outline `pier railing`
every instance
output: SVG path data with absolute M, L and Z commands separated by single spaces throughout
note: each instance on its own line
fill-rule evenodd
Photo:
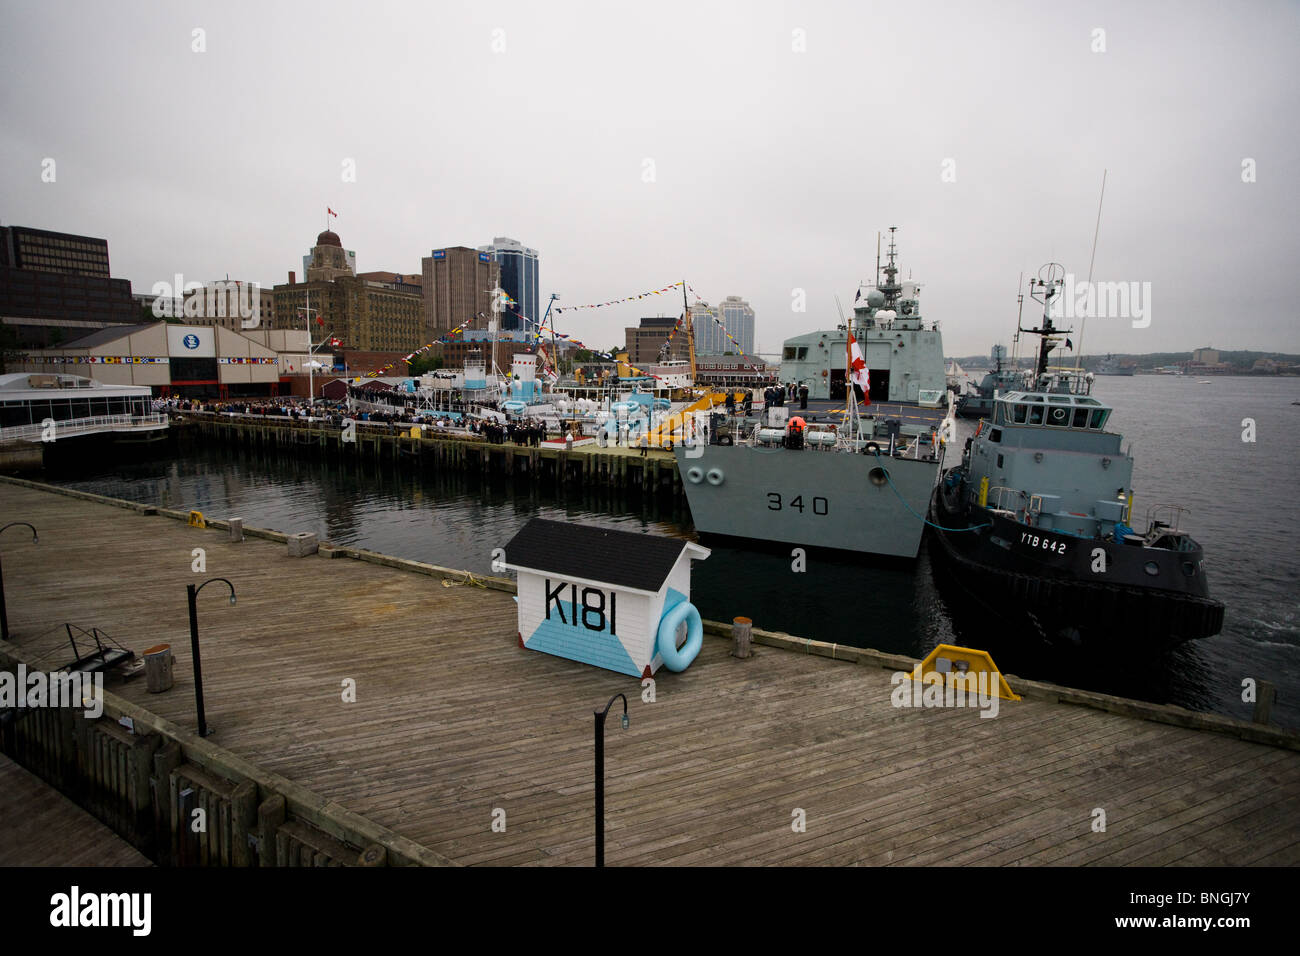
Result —
M 50 419 L 43 423 L 0 428 L 0 441 L 47 441 L 64 437 L 102 432 L 122 432 L 159 430 L 168 427 L 168 417 L 162 413 L 150 413 L 145 415 L 112 415 L 60 420 Z

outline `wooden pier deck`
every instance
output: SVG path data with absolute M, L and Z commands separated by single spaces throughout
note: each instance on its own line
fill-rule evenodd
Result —
M 0 866 L 151 866 L 150 861 L 124 840 L 56 790 L 6 756 L 0 754 Z
M 895 709 L 889 670 L 763 647 L 748 662 L 731 658 L 729 642 L 711 637 L 689 671 L 658 674 L 655 703 L 646 703 L 633 679 L 518 648 L 511 594 L 351 559 L 288 558 L 285 545 L 254 537 L 233 545 L 223 531 L 188 528 L 180 521 L 16 485 L 0 484 L 0 521 L 29 520 L 40 530 L 40 544 L 12 530 L 1 542 L 12 643 L 56 666 L 62 622 L 98 626 L 137 651 L 169 641 L 177 658 L 173 690 L 148 695 L 143 678 L 107 689 L 187 729 L 195 725 L 184 586 L 214 576 L 229 577 L 238 591 L 237 607 L 216 584 L 199 595 L 199 617 L 210 740 L 461 864 L 590 865 L 594 855 L 592 711 L 620 690 L 630 699 L 631 729 L 606 728 L 607 865 L 909 865 L 942 864 L 1248 865 L 1300 863 L 1300 751 L 1044 700 L 1004 701 L 996 719 L 982 719 L 976 709 Z M 206 550 L 206 574 L 192 572 L 192 548 Z M 356 702 L 342 702 L 343 680 L 356 680 Z M 1093 831 L 1096 808 L 1105 811 L 1105 832 Z M 505 832 L 491 827 L 497 809 L 505 810 Z M 804 833 L 791 828 L 799 810 L 807 817 Z

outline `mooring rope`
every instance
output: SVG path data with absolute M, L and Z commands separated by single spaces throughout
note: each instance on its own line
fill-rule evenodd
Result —
M 931 522 L 924 516 L 916 512 L 901 494 L 894 484 L 887 468 L 881 468 L 889 485 L 905 508 L 914 516 L 921 520 L 924 524 L 941 531 L 956 533 L 974 531 L 984 528 L 993 527 L 991 522 L 959 529 L 944 527 Z M 877 459 L 881 458 L 880 450 L 876 449 L 873 453 Z

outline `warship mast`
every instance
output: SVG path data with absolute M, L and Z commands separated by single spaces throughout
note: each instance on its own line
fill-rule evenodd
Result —
M 1048 358 L 1050 351 L 1057 346 L 1056 336 L 1072 333 L 1073 329 L 1059 329 L 1053 326 L 1051 314 L 1052 301 L 1060 292 L 1063 284 L 1064 268 L 1058 263 L 1050 263 L 1041 268 L 1037 279 L 1030 279 L 1030 297 L 1044 305 L 1041 328 L 1022 329 L 1018 320 L 1017 335 L 1022 331 L 1041 336 L 1034 378 L 1035 385 L 1048 369 Z

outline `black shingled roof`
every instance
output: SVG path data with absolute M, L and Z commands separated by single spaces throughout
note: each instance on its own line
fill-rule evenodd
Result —
M 622 587 L 657 592 L 689 542 L 681 539 L 620 531 L 537 518 L 532 518 L 505 546 L 505 562 L 510 565 L 561 576 L 588 579 Z

